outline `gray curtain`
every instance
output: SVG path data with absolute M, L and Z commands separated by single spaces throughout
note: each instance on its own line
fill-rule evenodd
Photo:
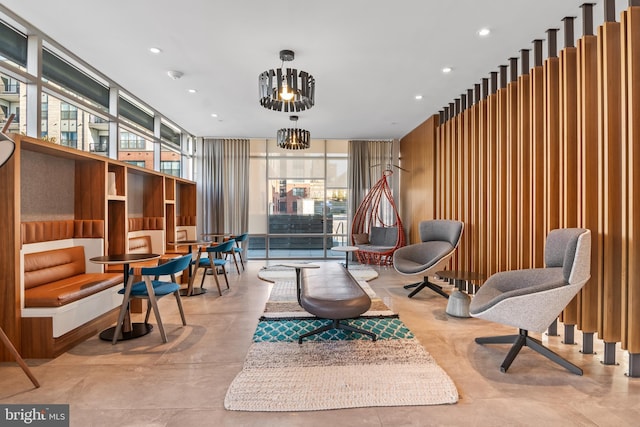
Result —
M 380 178 L 384 169 L 393 169 L 393 145 L 392 141 L 369 141 L 351 140 L 349 143 L 349 153 L 348 182 L 350 194 L 349 195 L 349 218 L 352 218 L 360 204 L 370 189 Z M 386 222 L 393 221 L 393 213 L 389 206 L 383 206 L 382 217 Z M 393 176 L 389 178 L 390 185 Z
M 198 206 L 197 225 L 199 233 L 229 232 L 235 234 L 240 234 L 248 231 L 249 180 L 248 181 L 250 144 L 249 139 L 210 139 L 206 138 L 198 141 L 196 155 L 196 175 L 198 195 Z

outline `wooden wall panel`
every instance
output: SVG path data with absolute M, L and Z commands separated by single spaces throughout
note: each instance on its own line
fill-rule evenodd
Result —
M 592 333 L 598 331 L 598 292 L 602 269 L 601 256 L 601 235 L 599 231 L 600 218 L 599 213 L 598 178 L 598 134 L 597 67 L 597 36 L 585 36 L 577 42 L 577 61 L 579 66 L 578 79 L 579 86 L 578 95 L 579 112 L 578 117 L 578 139 L 580 143 L 579 151 L 580 160 L 580 203 L 580 219 L 579 226 L 592 230 L 591 277 L 580 293 L 579 304 L 578 328 L 584 332 Z
M 399 199 L 404 226 L 408 233 L 408 243 L 419 243 L 419 236 L 418 225 L 419 221 L 436 218 L 437 187 L 435 177 L 436 161 L 436 133 L 438 121 L 438 116 L 432 116 L 400 140 L 400 154 L 401 166 L 410 171 L 401 173 L 401 195 Z
M 577 67 L 577 49 L 573 47 L 567 47 L 560 52 L 560 150 L 560 160 L 559 164 L 560 170 L 559 196 L 560 226 L 566 228 L 578 226 L 578 170 L 577 109 L 577 80 L 578 76 Z M 576 296 L 563 311 L 562 320 L 566 325 L 575 325 L 578 321 L 578 297 Z
M 598 30 L 598 126 L 600 157 L 599 164 L 599 175 L 601 202 L 603 245 L 603 282 L 600 298 L 600 318 L 601 328 L 598 332 L 599 337 L 609 344 L 621 341 L 621 301 L 622 281 L 621 260 L 622 256 L 621 191 L 621 101 L 620 74 L 621 70 L 620 33 L 620 24 L 616 22 L 605 22 Z
M 517 226 L 518 246 L 518 268 L 530 268 L 532 264 L 531 254 L 532 216 L 532 205 L 531 201 L 532 189 L 532 178 L 531 127 L 531 96 L 530 75 L 523 75 L 518 78 L 518 125 L 517 143 L 518 147 L 518 164 L 517 185 L 519 193 L 518 202 L 518 222 Z
M 544 245 L 546 236 L 545 221 L 544 190 L 545 186 L 544 173 L 544 124 L 545 118 L 544 95 L 544 72 L 542 67 L 533 67 L 530 72 L 531 80 L 531 105 L 530 109 L 531 117 L 531 137 L 530 142 L 532 147 L 531 152 L 531 188 L 532 220 L 531 224 L 532 232 L 532 267 L 539 268 L 544 267 Z
M 630 7 L 622 17 L 622 38 L 625 47 L 624 56 L 623 82 L 624 104 L 625 110 L 623 116 L 626 126 L 625 141 L 625 162 L 622 169 L 626 172 L 626 191 L 621 199 L 626 202 L 623 210 L 626 219 L 625 228 L 626 255 L 623 259 L 622 268 L 626 267 L 626 276 L 623 282 L 623 290 L 622 347 L 634 354 L 640 353 L 640 7 Z

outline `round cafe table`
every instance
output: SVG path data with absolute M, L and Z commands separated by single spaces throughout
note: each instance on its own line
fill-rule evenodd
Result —
M 451 316 L 465 318 L 471 317 L 469 313 L 469 308 L 470 300 L 469 291 L 475 289 L 474 286 L 480 286 L 482 282 L 486 279 L 485 275 L 473 272 L 456 270 L 437 271 L 435 275 L 442 279 L 452 281 L 455 286 L 455 290 L 450 294 L 445 312 Z
M 200 295 L 206 293 L 206 289 L 202 288 L 193 288 L 193 270 L 192 263 L 190 263 L 188 268 L 189 280 L 187 289 L 180 289 L 180 296 L 191 296 Z M 175 242 L 168 242 L 168 246 L 169 245 L 177 247 L 182 246 L 188 246 L 188 251 L 193 254 L 193 247 L 196 246 L 196 247 L 210 245 L 212 242 L 204 240 L 182 240 Z M 200 254 L 197 255 L 200 257 Z
M 345 252 L 345 268 L 349 269 L 348 268 L 349 254 L 353 252 L 355 252 L 359 250 L 359 248 L 355 246 L 335 246 L 330 249 L 333 251 L 341 252 Z
M 160 258 L 160 254 L 145 253 L 147 254 L 120 254 L 101 256 L 90 258 L 90 261 L 98 264 L 111 265 L 122 265 L 123 269 L 124 287 L 127 286 L 129 278 L 129 264 L 132 263 L 149 261 Z M 127 309 L 125 317 L 123 321 L 122 332 L 121 336 L 117 338 L 118 341 L 127 340 L 146 335 L 153 329 L 152 325 L 145 323 L 131 323 L 128 301 L 123 300 L 123 304 L 127 304 Z M 114 326 L 101 332 L 99 336 L 101 340 L 112 341 L 116 327 Z

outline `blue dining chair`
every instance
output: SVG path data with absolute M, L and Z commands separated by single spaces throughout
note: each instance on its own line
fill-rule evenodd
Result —
M 231 239 L 224 242 L 201 248 L 195 261 L 194 262 L 194 269 L 191 281 L 194 280 L 199 267 L 204 269 L 200 286 L 202 289 L 204 286 L 204 280 L 209 269 L 211 270 L 221 297 L 222 293 L 217 275 L 217 269 L 220 268 L 223 272 L 227 288 L 230 289 L 225 265 L 227 261 L 224 259 L 223 254 L 229 252 L 233 247 L 235 240 Z M 204 252 L 208 255 L 205 257 L 201 256 Z
M 183 326 L 187 326 L 179 291 L 180 287 L 176 279 L 176 274 L 182 272 L 187 269 L 191 261 L 192 255 L 188 254 L 181 257 L 173 259 L 163 264 L 153 267 L 135 267 L 130 269 L 128 282 L 125 288 L 117 292 L 124 295 L 123 302 L 115 332 L 113 337 L 112 344 L 115 344 L 122 331 L 122 326 L 128 307 L 130 300 L 135 298 L 148 300 L 147 310 L 144 324 L 148 323 L 151 309 L 153 309 L 163 343 L 168 341 L 162 322 L 157 303 L 157 299 L 170 294 L 173 294 L 176 300 L 181 317 Z M 169 276 L 171 281 L 160 280 L 161 276 Z M 133 283 L 136 278 L 142 278 L 142 281 Z
M 248 233 L 244 233 L 237 236 L 232 236 L 236 243 L 227 254 L 232 256 L 234 261 L 237 272 L 240 274 L 240 270 L 237 262 L 236 253 L 239 257 L 243 272 L 245 269 L 243 258 L 244 250 L 243 245 L 245 241 L 246 241 L 248 237 Z

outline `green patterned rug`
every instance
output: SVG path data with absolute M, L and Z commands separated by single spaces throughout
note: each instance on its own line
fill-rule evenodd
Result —
M 378 276 L 370 267 L 356 265 L 348 268 L 372 300 L 372 308 L 360 318 L 342 321 L 376 334 L 377 342 L 359 333 L 333 329 L 307 338 L 301 345 L 296 341 L 300 335 L 329 323 L 329 320 L 315 318 L 297 305 L 295 291 L 295 274 L 292 268 L 273 267 L 261 270 L 259 277 L 273 283 L 269 300 L 257 327 L 242 370 L 229 387 L 224 403 L 227 410 L 248 411 L 307 411 L 363 407 L 453 404 L 458 401 L 458 393 L 452 380 L 437 364 L 402 321 L 386 305 L 365 282 Z

